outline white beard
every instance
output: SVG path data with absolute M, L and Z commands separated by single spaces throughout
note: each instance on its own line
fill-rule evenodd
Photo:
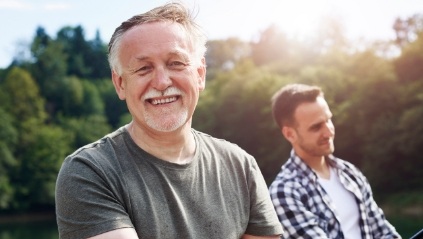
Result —
M 159 112 L 156 111 L 153 115 L 150 111 L 146 111 L 144 116 L 146 124 L 153 129 L 162 132 L 170 132 L 175 130 L 181 127 L 187 122 L 188 118 L 188 110 L 185 106 L 178 113 L 172 112 L 176 109 L 164 109 Z M 157 97 L 175 95 L 179 95 L 182 99 L 184 95 L 182 91 L 175 87 L 170 87 L 163 91 L 158 91 L 153 89 L 149 91 L 144 95 L 143 99 L 155 98 Z
M 188 116 L 188 112 L 185 108 L 184 110 L 180 112 L 175 116 L 171 117 L 174 119 L 169 119 L 165 112 L 163 112 L 163 116 L 161 116 L 159 120 L 157 116 L 152 116 L 151 114 L 147 113 L 145 115 L 145 120 L 147 125 L 153 129 L 162 132 L 171 132 L 179 128 L 184 125 L 187 120 Z

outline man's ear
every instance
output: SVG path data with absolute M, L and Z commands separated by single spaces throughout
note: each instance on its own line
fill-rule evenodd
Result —
M 113 70 L 112 71 L 112 78 L 113 84 L 115 88 L 117 94 L 120 100 L 124 100 L 126 99 L 126 95 L 124 81 L 121 75 L 117 74 L 117 72 Z
M 294 128 L 287 126 L 283 126 L 281 130 L 284 137 L 292 144 L 294 141 L 295 143 L 296 137 L 296 133 L 294 129 Z
M 204 56 L 201 61 L 201 63 L 197 68 L 198 77 L 198 81 L 199 91 L 203 91 L 205 89 L 206 73 L 206 64 Z

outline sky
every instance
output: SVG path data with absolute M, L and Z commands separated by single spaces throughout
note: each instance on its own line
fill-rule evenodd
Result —
M 406 18 L 416 14 L 423 14 L 423 1 L 419 0 L 182 0 L 185 4 L 197 13 L 196 19 L 211 40 L 237 37 L 247 41 L 257 38 L 260 32 L 264 30 L 272 24 L 276 24 L 281 30 L 291 36 L 305 38 L 312 36 L 315 32 L 321 19 L 326 16 L 337 19 L 344 27 L 344 33 L 351 41 L 360 39 L 369 41 L 394 39 L 395 35 L 392 29 L 393 22 L 397 17 Z M 170 1 L 168 0 L 121 0 L 117 1 L 91 0 L 0 0 L 0 68 L 8 67 L 20 46 L 30 45 L 38 26 L 43 27 L 51 37 L 55 38 L 56 34 L 62 27 L 69 26 L 74 27 L 80 25 L 84 28 L 86 40 L 93 40 L 97 29 L 103 41 L 107 44 L 115 28 L 123 21 L 135 15 Z

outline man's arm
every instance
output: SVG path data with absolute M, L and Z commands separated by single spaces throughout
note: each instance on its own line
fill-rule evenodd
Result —
M 89 239 L 138 239 L 138 237 L 134 229 L 132 228 L 121 228 L 123 229 L 119 229 L 111 231 L 92 237 L 88 238 Z M 242 237 L 242 239 L 279 239 L 280 237 L 279 235 L 267 236 L 256 236 L 245 234 Z
M 110 186 L 110 181 L 118 181 L 117 173 L 113 173 L 104 165 L 96 164 L 96 162 L 104 162 L 105 160 L 90 161 L 85 155 L 76 155 L 72 158 L 67 158 L 60 171 L 56 183 L 56 214 L 60 238 L 66 239 L 79 238 L 87 238 L 93 235 L 122 228 L 133 228 L 133 226 L 124 205 L 120 203 L 121 199 L 114 196 L 124 193 L 117 191 L 111 191 L 116 186 Z M 107 177 L 103 172 L 108 172 Z M 127 238 L 122 236 L 116 238 Z M 137 237 L 127 237 L 131 239 Z
M 330 238 L 326 230 L 327 226 L 327 222 L 311 211 L 309 207 L 304 204 L 303 201 L 308 201 L 308 197 L 312 196 L 313 193 L 309 192 L 305 187 L 295 182 L 278 182 L 272 184 L 269 190 L 272 201 L 281 223 L 284 230 L 282 237 L 312 239 L 316 238 L 323 239 Z M 313 199 L 321 202 L 323 203 L 319 197 Z M 329 214 L 329 211 L 325 212 Z
M 366 186 L 361 188 L 362 191 L 365 207 L 366 212 L 370 226 L 371 231 L 374 238 L 402 238 L 396 230 L 395 227 L 388 222 L 381 208 L 377 204 L 374 199 L 371 187 L 364 175 L 359 175 L 364 179 L 362 179 Z
M 264 236 L 256 236 L 245 234 L 240 238 L 243 239 L 280 239 L 280 235 Z
M 91 237 L 88 239 L 138 239 L 138 236 L 136 232 L 133 228 L 123 228 L 115 230 L 114 230 Z

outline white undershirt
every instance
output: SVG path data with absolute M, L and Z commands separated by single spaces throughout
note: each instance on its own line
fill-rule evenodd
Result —
M 330 169 L 330 179 L 324 179 L 319 177 L 318 181 L 327 193 L 331 199 L 340 223 L 345 239 L 357 239 L 361 238 L 361 234 L 359 224 L 359 210 L 353 194 L 349 191 L 342 185 L 336 172 L 331 166 Z

